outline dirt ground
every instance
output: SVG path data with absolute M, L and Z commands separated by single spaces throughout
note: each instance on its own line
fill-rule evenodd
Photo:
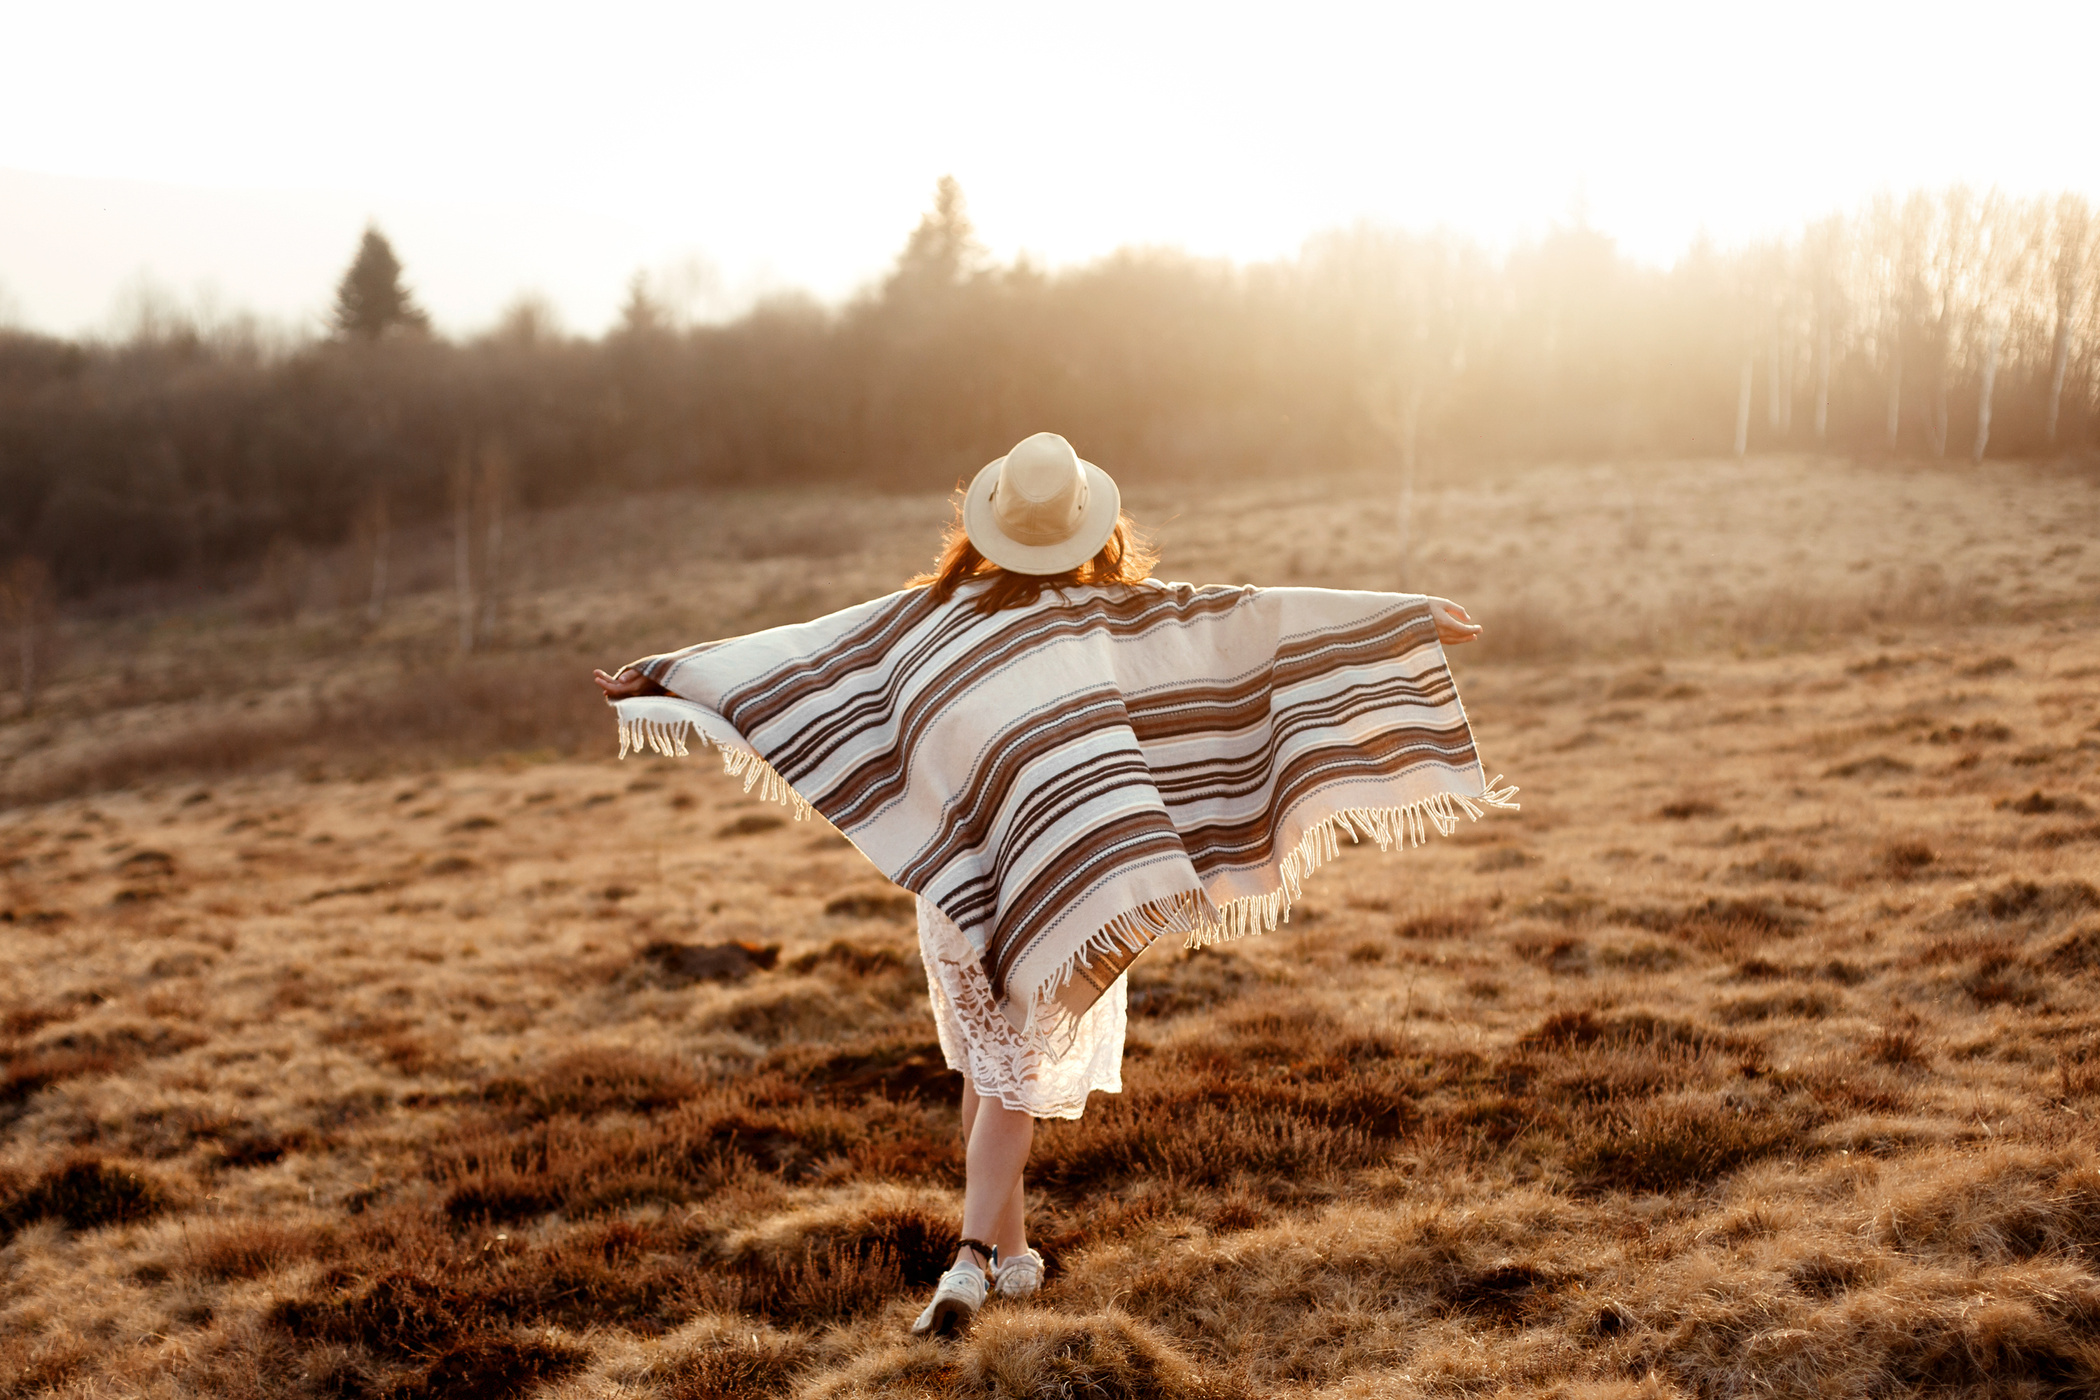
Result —
M 445 663 L 446 595 L 412 591 L 378 630 L 352 626 L 324 599 L 275 620 L 223 601 L 79 620 L 50 706 L 0 726 L 0 1098 L 0 1394 L 101 1396 L 1568 1395 L 2074 1394 L 2100 1390 L 2100 564 L 2100 476 L 2066 467 L 1885 467 L 1783 460 L 1545 469 L 1418 490 L 1403 558 L 1391 491 L 1363 480 L 1132 495 L 1167 547 L 1166 576 L 1429 590 L 1475 606 L 1490 637 L 1452 657 L 1484 756 L 1525 804 L 1414 851 L 1344 850 L 1277 933 L 1194 954 L 1156 948 L 1134 970 L 1126 1092 L 1037 1135 L 1030 1225 L 1052 1268 L 1038 1302 L 993 1306 L 960 1344 L 904 1337 L 954 1241 L 961 1187 L 955 1078 L 940 1066 L 905 898 L 834 832 L 748 797 L 709 760 L 614 759 L 610 720 L 538 677 L 816 612 L 889 587 L 929 552 L 940 500 L 623 502 L 532 524 L 495 656 Z M 455 682 L 478 699 L 458 715 L 433 696 Z

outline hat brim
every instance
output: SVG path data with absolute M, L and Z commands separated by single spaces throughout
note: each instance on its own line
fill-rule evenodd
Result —
M 1075 569 L 1091 560 L 1112 537 L 1120 511 L 1120 492 L 1115 482 L 1105 471 L 1082 459 L 1080 465 L 1088 479 L 1088 500 L 1070 537 L 1049 545 L 1028 545 L 1013 539 L 1000 529 L 990 500 L 1005 457 L 987 464 L 974 478 L 966 493 L 963 510 L 964 529 L 972 545 L 990 562 L 1011 572 L 1033 575 L 1053 575 Z

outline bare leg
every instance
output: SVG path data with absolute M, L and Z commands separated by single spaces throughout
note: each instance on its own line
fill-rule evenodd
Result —
M 1026 1251 L 1024 1169 L 1033 1138 L 1034 1117 L 985 1100 L 966 1081 L 961 1115 L 966 1147 L 966 1183 L 962 1235 L 997 1246 L 1002 1257 L 1014 1257 Z M 956 1260 L 983 1263 L 972 1250 L 961 1249 Z

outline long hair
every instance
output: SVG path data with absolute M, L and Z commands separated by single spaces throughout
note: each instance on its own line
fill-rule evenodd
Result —
M 1076 568 L 1049 575 L 1021 574 L 1004 569 L 985 558 L 968 539 L 963 516 L 964 491 L 956 492 L 953 518 L 944 533 L 940 553 L 933 570 L 911 578 L 907 586 L 929 586 L 936 601 L 946 602 L 963 583 L 975 579 L 989 580 L 989 585 L 971 604 L 984 613 L 1034 604 L 1044 590 L 1110 584 L 1134 584 L 1148 579 L 1159 558 L 1156 550 L 1129 516 L 1120 512 L 1110 537 L 1094 557 Z

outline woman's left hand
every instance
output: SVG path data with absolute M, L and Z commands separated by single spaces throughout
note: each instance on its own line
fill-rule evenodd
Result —
M 594 670 L 593 678 L 603 692 L 608 703 L 621 700 L 668 693 L 663 687 L 635 667 L 627 667 L 616 675 L 600 670 Z
M 1449 646 L 1471 641 L 1482 634 L 1483 628 L 1471 620 L 1466 610 L 1455 602 L 1439 597 L 1429 597 L 1428 600 L 1440 641 Z

